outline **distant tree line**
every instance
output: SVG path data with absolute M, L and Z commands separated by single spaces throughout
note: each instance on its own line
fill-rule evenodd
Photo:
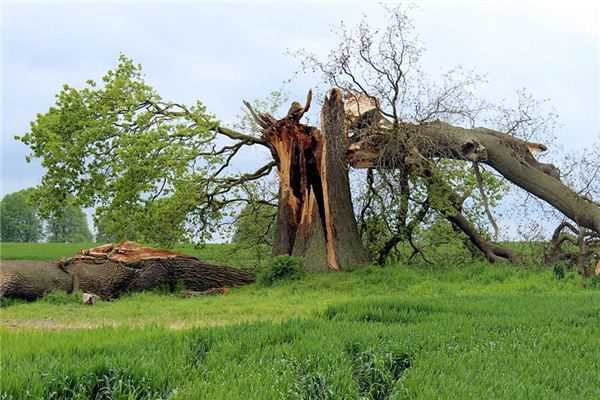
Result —
M 37 242 L 45 239 L 51 242 L 87 242 L 92 241 L 93 237 L 90 231 L 85 214 L 80 207 L 75 205 L 73 199 L 69 197 L 65 198 L 63 206 L 56 210 L 46 218 L 42 218 L 33 199 L 34 187 L 8 194 L 0 201 L 0 242 Z

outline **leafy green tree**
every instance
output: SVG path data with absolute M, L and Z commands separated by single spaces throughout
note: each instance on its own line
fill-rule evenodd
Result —
M 28 158 L 40 157 L 46 173 L 35 196 L 43 216 L 49 218 L 61 208 L 68 195 L 77 199 L 77 206 L 96 208 L 95 222 L 103 227 L 103 233 L 115 238 L 164 243 L 171 243 L 182 240 L 188 215 L 200 200 L 214 194 L 216 184 L 206 179 L 216 173 L 211 165 L 221 159 L 212 142 L 218 124 L 200 102 L 190 106 L 164 102 L 154 89 L 144 82 L 141 67 L 122 55 L 117 68 L 107 72 L 100 85 L 90 79 L 82 90 L 65 85 L 58 94 L 56 104 L 44 114 L 39 114 L 27 134 L 17 138 L 30 146 L 32 152 Z M 207 221 L 220 215 L 222 208 L 215 205 L 197 212 L 197 218 Z M 210 230 L 201 229 L 201 233 L 210 235 Z
M 199 241 L 222 234 L 224 222 L 229 220 L 239 208 L 240 202 L 244 202 L 246 184 L 268 176 L 276 165 L 272 160 L 254 172 L 239 173 L 228 167 L 234 158 L 245 146 L 256 145 L 268 146 L 256 133 L 246 134 L 221 126 L 199 101 L 191 105 L 163 100 L 144 80 L 141 66 L 121 54 L 117 67 L 107 72 L 99 83 L 90 79 L 82 89 L 65 85 L 56 97 L 56 104 L 45 113 L 38 115 L 26 134 L 16 138 L 31 148 L 30 158 L 40 158 L 46 171 L 36 197 L 42 215 L 47 218 L 61 208 L 68 195 L 77 199 L 77 206 L 95 208 L 94 221 L 102 238 L 114 240 L 135 240 L 166 245 L 193 239 Z M 271 96 L 280 100 L 282 96 L 277 92 Z
M 0 225 L 1 241 L 6 242 L 38 242 L 42 237 L 42 223 L 37 214 L 36 208 L 32 204 L 32 194 L 35 189 L 25 189 L 5 196 L 0 203 Z
M 96 225 L 95 226 L 96 230 L 95 237 L 95 242 L 98 243 L 112 243 L 117 242 L 117 240 L 115 236 L 109 233 L 107 233 L 107 229 L 104 226 L 102 220 L 98 221 L 96 221 Z
M 126 208 L 108 208 L 100 213 L 96 220 L 96 225 L 98 229 L 97 242 L 118 242 L 124 240 L 134 240 L 138 238 L 149 243 L 157 243 L 169 246 L 188 241 L 189 231 L 186 225 L 188 214 L 195 204 L 195 198 L 193 192 L 187 197 L 180 193 L 176 196 L 168 196 L 149 203 L 143 208 L 133 210 Z
M 92 241 L 92 235 L 89 229 L 86 216 L 80 207 L 76 206 L 72 201 L 68 201 L 62 209 L 58 212 L 53 213 L 48 219 L 47 224 L 48 241 L 53 242 L 68 242 L 72 243 Z

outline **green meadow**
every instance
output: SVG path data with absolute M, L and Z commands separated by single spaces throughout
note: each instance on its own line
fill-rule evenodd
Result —
M 225 296 L 182 298 L 170 293 L 152 292 L 132 294 L 115 301 L 85 307 L 73 296 L 55 293 L 33 303 L 6 301 L 0 313 L 1 366 L 0 399 L 596 399 L 600 398 L 600 290 L 596 282 L 584 282 L 577 273 L 555 274 L 551 269 L 528 265 L 519 266 L 472 263 L 459 266 L 444 265 L 430 266 L 391 265 L 340 273 L 317 273 L 266 287 L 259 283 L 229 291 Z M 58 259 L 90 244 L 1 244 L 2 259 Z M 211 245 L 200 248 L 183 248 L 179 250 L 213 262 L 256 267 L 252 249 L 241 249 L 228 245 Z

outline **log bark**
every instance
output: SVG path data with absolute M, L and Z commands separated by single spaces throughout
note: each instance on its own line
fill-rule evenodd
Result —
M 0 267 L 0 298 L 5 297 L 10 297 L 21 298 L 27 300 L 34 300 L 53 290 L 72 291 L 72 280 L 70 276 L 59 268 L 57 263 L 33 261 L 6 261 L 2 260 Z
M 53 263 L 19 262 L 3 261 L 0 276 L 0 297 L 14 297 L 32 300 L 42 296 L 53 290 L 72 291 L 80 290 L 95 294 L 105 299 L 116 299 L 125 293 L 160 288 L 173 290 L 179 287 L 187 290 L 202 291 L 218 288 L 236 287 L 255 282 L 255 274 L 238 269 L 202 262 L 196 258 L 158 249 L 136 247 L 128 242 L 124 247 L 109 245 L 87 250 L 69 260 Z M 110 247 L 111 251 L 103 251 Z
M 406 123 L 392 128 L 386 127 L 359 137 L 350 145 L 348 153 L 349 163 L 356 168 L 376 167 L 393 168 L 403 155 L 397 151 L 400 145 L 406 148 L 415 147 L 420 154 L 427 158 L 447 158 L 484 163 L 496 170 L 508 180 L 532 194 L 550 204 L 579 225 L 600 233 L 600 206 L 592 201 L 579 195 L 565 184 L 561 182 L 558 169 L 552 165 L 537 161 L 530 150 L 533 147 L 545 149 L 543 145 L 528 142 L 507 134 L 484 128 L 466 129 L 438 121 L 419 125 Z
M 263 129 L 263 139 L 269 146 L 277 164 L 280 184 L 276 235 L 273 251 L 274 255 L 291 255 L 304 257 L 305 268 L 309 270 L 340 270 L 368 264 L 368 256 L 360 238 L 352 206 L 346 157 L 348 142 L 343 100 L 339 90 L 333 90 L 326 99 L 321 116 L 321 130 L 298 122 L 310 106 L 310 91 L 305 107 L 294 102 L 286 117 L 277 121 L 270 115 L 257 113 L 249 107 L 255 119 Z

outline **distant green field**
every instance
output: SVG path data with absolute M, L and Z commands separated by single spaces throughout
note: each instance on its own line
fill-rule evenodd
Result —
M 572 271 L 558 281 L 550 269 L 501 265 L 473 264 L 460 267 L 427 267 L 403 266 L 373 267 L 352 272 L 311 274 L 302 279 L 264 288 L 259 284 L 233 290 L 225 296 L 185 299 L 158 293 L 141 293 L 87 307 L 66 295 L 53 294 L 35 303 L 16 302 L 0 311 L 1 374 L 0 383 L 1 399 L 521 399 L 600 399 L 600 290 L 585 288 L 580 277 Z M 232 246 L 212 245 L 197 254 L 251 265 L 247 253 L 232 254 Z M 48 245 L 38 245 L 42 253 Z
M 206 261 L 208 261 L 236 266 L 246 266 L 253 267 L 258 262 L 264 261 L 264 257 L 270 253 L 269 249 L 263 248 L 258 249 L 240 245 L 216 244 L 205 244 L 207 245 L 196 246 L 190 245 L 175 247 L 173 250 L 196 256 Z M 12 243 L 0 242 L 0 259 L 5 260 L 35 260 L 50 261 L 73 256 L 81 249 L 89 248 L 99 245 L 94 243 Z M 259 252 L 263 259 L 257 258 L 257 252 Z
M 71 256 L 81 249 L 95 246 L 95 243 L 12 243 L 0 242 L 0 259 L 9 260 L 57 260 L 61 258 Z

